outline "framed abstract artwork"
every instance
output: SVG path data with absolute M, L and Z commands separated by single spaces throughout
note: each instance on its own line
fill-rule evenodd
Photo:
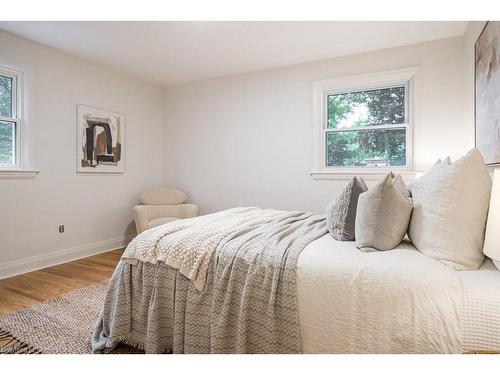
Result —
M 104 173 L 124 173 L 125 131 L 125 116 L 122 114 L 84 105 L 77 105 L 77 168 L 77 172 Z
M 478 39 L 475 44 L 475 145 L 481 152 L 485 160 L 486 164 L 491 165 L 500 163 L 500 21 L 491 21 L 486 23 Z

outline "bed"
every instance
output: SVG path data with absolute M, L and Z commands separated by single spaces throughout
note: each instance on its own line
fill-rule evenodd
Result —
M 361 252 L 350 241 L 338 242 L 328 234 L 321 215 L 250 208 L 239 208 L 168 224 L 140 235 L 125 253 L 112 278 L 105 302 L 92 339 L 93 350 L 97 353 L 111 351 L 120 341 L 152 353 L 172 352 L 177 353 L 461 353 L 476 350 L 500 350 L 500 274 L 488 259 L 478 271 L 459 272 L 418 252 L 409 242 L 404 241 L 394 250 L 382 252 Z
M 392 251 L 363 253 L 356 249 L 353 242 L 338 242 L 328 234 L 310 243 L 302 252 L 297 262 L 297 291 L 303 353 L 460 353 L 476 351 L 500 351 L 500 273 L 488 257 L 478 271 L 456 271 L 422 254 L 406 241 Z

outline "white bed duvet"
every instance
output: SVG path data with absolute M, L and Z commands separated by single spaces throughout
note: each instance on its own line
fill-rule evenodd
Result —
M 409 242 L 404 242 L 392 251 L 363 253 L 356 249 L 354 243 L 336 241 L 328 234 L 308 244 L 298 259 L 297 288 L 303 353 L 459 353 L 479 349 L 500 350 L 500 273 L 487 261 L 479 271 L 458 272 L 420 253 Z

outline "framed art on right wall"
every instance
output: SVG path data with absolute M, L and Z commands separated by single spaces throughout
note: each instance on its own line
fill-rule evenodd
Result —
M 481 152 L 487 165 L 500 164 L 500 21 L 488 21 L 484 27 L 475 44 L 475 145 Z

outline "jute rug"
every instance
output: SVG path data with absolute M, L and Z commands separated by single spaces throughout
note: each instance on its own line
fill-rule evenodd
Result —
M 79 289 L 75 290 L 52 299 L 15 312 L 0 318 L 0 353 L 53 354 L 91 354 L 91 344 L 90 339 L 94 326 L 103 303 L 108 282 L 107 280 Z M 134 348 L 124 345 L 117 348 L 113 353 L 135 353 L 140 352 Z

